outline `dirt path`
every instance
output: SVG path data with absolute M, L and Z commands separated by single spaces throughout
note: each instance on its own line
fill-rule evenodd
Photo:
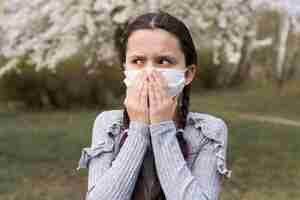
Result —
M 293 126 L 300 127 L 300 121 L 297 121 L 284 118 L 272 116 L 261 116 L 253 114 L 239 114 L 240 117 L 244 119 L 254 120 L 262 122 L 266 122 L 279 124 Z

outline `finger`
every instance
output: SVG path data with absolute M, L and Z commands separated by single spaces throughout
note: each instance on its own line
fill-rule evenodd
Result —
M 150 86 L 151 86 L 150 88 L 152 92 L 153 96 L 156 101 L 159 101 L 160 99 L 156 91 L 157 91 L 157 88 L 158 86 L 152 73 L 149 74 L 150 82 Z
M 139 99 L 140 106 L 143 106 L 141 107 L 146 108 L 147 106 L 147 83 L 144 79 L 141 90 L 141 95 Z
M 157 98 L 155 93 L 155 89 L 154 89 L 155 87 L 154 82 L 151 77 L 150 75 L 149 77 L 149 81 L 150 79 L 149 84 L 149 98 L 150 108 L 153 107 L 157 106 L 156 105 L 157 100 L 156 100 Z
M 177 100 L 175 97 L 172 102 L 173 104 L 172 103 L 173 111 L 175 111 L 176 110 L 178 101 Z M 175 100 L 174 101 L 174 99 L 175 99 Z
M 154 73 L 152 74 L 154 82 L 156 87 L 155 86 L 155 91 L 158 101 L 163 101 L 166 97 L 167 96 L 166 93 L 164 86 L 163 86 L 161 81 L 158 79 L 157 74 L 159 72 Z
M 139 80 L 138 78 L 137 81 L 138 87 L 136 89 L 136 94 L 139 98 L 141 95 L 141 93 L 144 81 L 145 81 L 145 77 L 146 77 L 144 72 L 141 72 Z
M 159 87 L 156 80 L 155 79 L 153 74 L 152 73 L 149 75 L 151 80 L 153 92 L 154 94 L 153 96 L 155 97 L 156 101 L 161 102 L 163 101 L 163 98 L 161 94 L 159 93 L 158 88 Z

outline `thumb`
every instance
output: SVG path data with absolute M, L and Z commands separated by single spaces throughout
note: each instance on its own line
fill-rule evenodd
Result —
M 172 104 L 173 110 L 176 110 L 178 102 L 178 96 L 176 95 L 177 96 L 173 96 L 172 99 Z

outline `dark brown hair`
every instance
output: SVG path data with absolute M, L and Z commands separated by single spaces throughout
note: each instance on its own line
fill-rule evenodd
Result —
M 197 53 L 192 38 L 188 29 L 183 22 L 171 15 L 165 12 L 160 11 L 153 13 L 147 13 L 139 16 L 132 20 L 130 20 L 126 27 L 121 41 L 120 52 L 120 59 L 122 63 L 125 63 L 126 59 L 126 55 L 128 39 L 133 32 L 138 30 L 145 29 L 154 29 L 158 28 L 167 31 L 175 36 L 178 40 L 180 48 L 184 54 L 186 66 L 192 65 L 193 64 L 197 65 Z M 186 124 L 187 117 L 189 110 L 191 84 L 185 86 L 179 100 L 180 100 L 179 107 L 180 123 L 182 128 L 184 128 Z M 176 134 L 177 138 L 179 142 L 181 150 L 185 158 L 187 157 L 188 151 L 186 142 L 181 134 Z M 123 116 L 123 125 L 120 131 L 123 131 L 129 127 L 130 120 L 125 106 Z M 121 142 L 121 146 L 124 142 L 127 134 L 124 134 Z M 163 193 L 161 189 L 161 199 L 165 199 L 165 198 Z M 123 64 L 121 68 L 124 70 Z M 161 187 L 159 183 L 157 187 Z

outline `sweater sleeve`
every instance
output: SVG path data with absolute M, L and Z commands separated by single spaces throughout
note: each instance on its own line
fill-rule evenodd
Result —
M 85 151 L 87 155 L 85 157 L 83 152 L 81 160 L 86 157 L 88 161 L 87 167 L 89 168 L 88 177 L 88 190 L 86 194 L 86 200 L 129 200 L 134 188 L 139 170 L 141 166 L 144 155 L 150 142 L 148 125 L 142 122 L 132 121 L 129 126 L 128 132 L 128 136 L 120 151 L 113 161 L 113 141 L 103 129 L 105 125 L 106 121 L 103 114 L 100 114 L 97 118 L 94 123 L 92 137 L 92 143 L 91 148 L 86 148 Z M 80 163 L 78 168 L 81 168 Z
M 207 139 L 208 141 L 198 154 L 191 170 L 189 168 L 181 152 L 179 144 L 176 135 L 176 130 L 175 123 L 171 120 L 150 125 L 150 130 L 153 150 L 159 179 L 167 199 L 168 200 L 217 200 L 219 196 L 220 186 L 220 174 L 217 168 L 218 160 L 216 152 L 215 145 L 212 140 Z M 223 127 L 222 132 L 224 137 L 224 141 L 227 140 L 227 129 L 225 123 L 221 120 L 216 122 Z

